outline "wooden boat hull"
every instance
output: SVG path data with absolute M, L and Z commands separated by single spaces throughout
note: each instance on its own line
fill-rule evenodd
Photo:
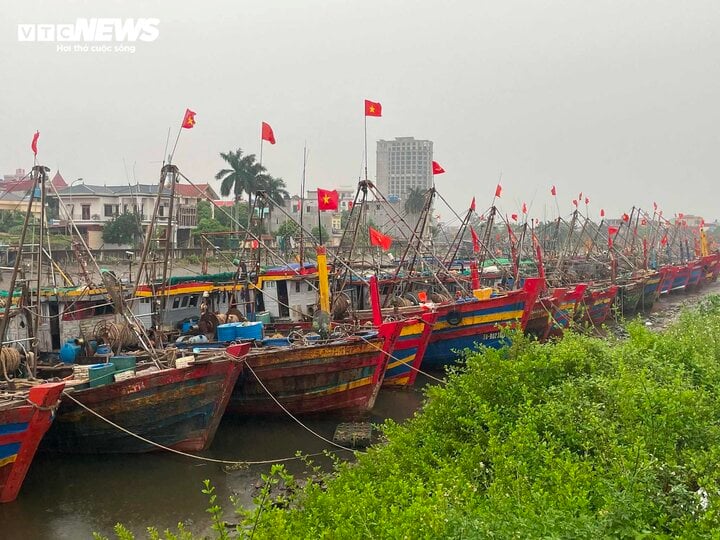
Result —
M 59 403 L 64 383 L 46 383 L 29 389 L 28 401 L 0 409 L 0 503 L 12 502 L 16 498 L 42 438 L 50 427 L 55 415 L 54 411 Z
M 615 300 L 615 304 L 621 311 L 624 315 L 632 313 L 636 311 L 639 303 L 644 291 L 644 279 L 632 279 L 627 282 L 618 285 L 618 292 Z
M 534 336 L 540 340 L 546 339 L 551 331 L 551 327 L 555 322 L 555 316 L 562 318 L 560 310 L 568 291 L 566 288 L 556 288 L 551 291 L 549 295 L 536 299 L 533 309 L 528 319 L 525 329 L 525 333 Z
M 697 289 L 701 285 L 704 274 L 703 262 L 700 259 L 689 264 L 690 268 L 690 276 L 687 284 L 685 289 Z
M 235 384 L 244 367 L 242 361 L 235 359 L 197 363 L 184 368 L 175 368 L 140 374 L 134 378 L 102 386 L 74 391 L 72 397 L 99 414 L 131 432 L 164 446 L 183 451 L 202 451 L 210 446 Z M 157 450 L 154 446 L 117 429 L 83 408 L 65 396 L 59 407 L 56 420 L 42 444 L 41 450 L 74 453 L 136 453 Z M 241 344 L 245 351 L 249 348 L 249 344 Z
M 434 326 L 422 365 L 426 367 L 437 368 L 454 363 L 462 350 L 480 345 L 496 348 L 506 344 L 501 332 L 503 327 L 516 325 L 524 329 L 544 280 L 533 278 L 526 280 L 525 289 L 508 292 L 503 295 L 482 300 L 474 299 L 461 299 L 452 304 L 438 306 L 438 318 Z
M 569 327 L 570 323 L 574 319 L 577 308 L 583 297 L 587 288 L 587 284 L 577 284 L 573 290 L 569 290 L 559 303 L 555 307 L 552 314 L 552 323 L 549 330 L 548 337 L 553 336 L 561 336 L 565 329 Z
M 692 264 L 678 266 L 678 270 L 674 276 L 670 288 L 670 292 L 684 290 L 689 282 L 691 275 L 692 268 Z
M 659 296 L 659 289 L 662 276 L 660 272 L 652 272 L 644 277 L 643 284 L 642 294 L 638 305 L 640 309 L 647 310 L 651 308 Z
M 252 351 L 246 358 L 247 369 L 237 382 L 228 407 L 228 413 L 246 415 L 284 415 L 284 410 L 273 399 L 270 394 L 288 411 L 296 415 L 302 415 L 329 412 L 348 414 L 364 413 L 372 408 L 383 381 L 388 361 L 388 354 L 392 354 L 395 343 L 404 325 L 408 324 L 405 320 L 382 323 L 376 334 L 368 337 L 351 336 L 341 341 L 301 347 L 286 347 Z M 227 352 L 233 354 L 231 345 Z
M 433 327 L 437 317 L 437 311 L 425 312 L 417 322 L 404 326 L 395 344 L 392 356 L 389 360 L 382 386 L 409 386 L 413 385 L 429 342 Z
M 679 267 L 669 265 L 671 266 L 665 266 L 660 269 L 661 279 L 659 288 L 660 294 L 665 294 L 669 293 L 672 287 L 673 282 L 676 275 L 679 271 Z
M 579 322 L 589 324 L 596 326 L 601 325 L 610 315 L 613 302 L 617 294 L 618 288 L 615 284 L 611 286 L 588 289 L 581 303 L 581 309 L 575 314 L 578 318 Z

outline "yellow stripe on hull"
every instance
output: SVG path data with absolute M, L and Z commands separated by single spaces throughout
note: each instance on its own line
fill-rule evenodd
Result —
M 456 325 L 452 325 L 448 322 L 441 322 L 437 323 L 433 326 L 433 330 L 443 330 L 449 328 L 459 328 L 496 322 L 503 321 L 511 322 L 520 320 L 523 314 L 523 310 L 518 310 L 514 311 L 502 312 L 487 315 L 468 317 L 464 317 L 460 323 Z
M 0 459 L 0 467 L 10 464 L 16 461 L 16 459 L 17 455 L 13 455 L 2 459 Z
M 387 366 L 387 371 L 388 371 L 399 366 L 404 366 L 402 365 L 411 366 L 415 359 L 416 355 L 412 354 L 406 358 L 401 360 L 394 361 Z

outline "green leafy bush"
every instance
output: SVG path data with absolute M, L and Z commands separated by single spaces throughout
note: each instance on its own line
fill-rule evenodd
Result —
M 278 538 L 695 538 L 716 536 L 720 522 L 720 298 L 711 298 L 663 333 L 653 333 L 638 323 L 628 325 L 628 340 L 603 340 L 570 333 L 559 342 L 542 344 L 516 334 L 508 349 L 465 352 L 465 364 L 448 375 L 448 385 L 430 387 L 425 408 L 403 426 L 388 421 L 383 428 L 387 443 L 358 456 L 357 463 L 338 463 L 336 473 L 298 488 L 280 466 L 264 477 L 266 487 L 279 480 L 294 487 L 279 500 L 263 495 L 254 510 L 240 510 L 242 525 L 236 531 L 241 537 Z

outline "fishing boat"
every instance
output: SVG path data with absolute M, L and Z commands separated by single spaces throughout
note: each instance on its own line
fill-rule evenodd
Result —
M 426 351 L 437 316 L 437 312 L 433 309 L 422 314 L 418 320 L 409 322 L 404 325 L 396 342 L 383 379 L 383 386 L 413 386 Z
M 459 353 L 465 349 L 480 345 L 497 349 L 507 342 L 502 334 L 502 328 L 515 326 L 524 329 L 543 283 L 541 278 L 527 278 L 522 289 L 501 293 L 484 299 L 472 298 L 460 298 L 449 304 L 441 304 L 437 306 L 438 316 L 425 353 L 422 366 L 436 368 L 450 365 L 456 361 Z
M 551 324 L 548 330 L 546 337 L 556 337 L 561 336 L 565 329 L 569 327 L 575 316 L 578 305 L 583 299 L 587 284 L 576 284 L 572 290 L 567 290 L 565 295 L 553 306 L 553 310 L 551 314 Z
M 610 314 L 613 303 L 618 291 L 618 285 L 590 285 L 585 292 L 584 296 L 580 303 L 581 308 L 576 313 L 576 320 L 581 323 L 585 323 L 596 327 L 604 323 Z
M 376 329 L 355 333 L 345 337 L 320 342 L 316 344 L 308 343 L 275 347 L 270 346 L 252 349 L 246 357 L 247 368 L 235 386 L 228 408 L 228 413 L 247 415 L 282 415 L 287 411 L 296 415 L 323 413 L 357 414 L 366 412 L 372 408 L 383 381 L 390 357 L 393 353 L 395 344 L 404 326 L 408 324 L 423 324 L 419 321 L 385 321 Z M 230 345 L 226 351 L 233 356 L 237 354 L 237 345 Z
M 0 393 L 0 503 L 6 503 L 15 500 L 41 441 L 52 423 L 64 386 L 63 382 L 51 382 L 37 385 L 23 392 Z
M 557 313 L 558 308 L 560 304 L 564 299 L 568 292 L 566 288 L 559 287 L 552 290 L 549 295 L 540 297 L 535 301 L 532 312 L 529 316 L 525 329 L 525 333 L 533 336 L 540 340 L 546 339 L 551 330 L 551 326 L 553 322 L 553 312 Z
M 677 270 L 674 275 L 672 281 L 670 285 L 669 292 L 684 290 L 689 282 L 694 264 L 695 263 L 691 263 L 681 264 L 677 266 Z
M 617 282 L 618 288 L 617 294 L 615 300 L 615 305 L 623 315 L 627 315 L 636 311 L 644 291 L 644 280 L 640 277 L 631 277 Z
M 639 303 L 640 308 L 644 310 L 648 310 L 652 308 L 653 305 L 659 296 L 660 292 L 660 286 L 662 275 L 660 271 L 646 271 L 643 281 L 643 288 Z
M 41 450 L 70 453 L 134 453 L 158 450 L 160 446 L 183 451 L 205 451 L 211 444 L 234 387 L 243 368 L 243 360 L 251 345 L 246 343 L 235 346 L 234 355 L 190 360 L 186 366 L 161 369 L 150 367 L 129 377 L 93 387 L 90 381 L 69 380 L 67 390 L 58 409 L 55 422 L 43 441 Z M 112 372 L 102 376 L 114 377 Z

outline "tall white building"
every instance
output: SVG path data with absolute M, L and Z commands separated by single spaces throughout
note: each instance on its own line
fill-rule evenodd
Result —
M 377 186 L 386 197 L 396 196 L 403 200 L 408 191 L 413 188 L 429 189 L 432 185 L 433 142 L 428 140 L 417 140 L 413 137 L 399 137 L 392 141 L 378 140 L 377 145 Z

